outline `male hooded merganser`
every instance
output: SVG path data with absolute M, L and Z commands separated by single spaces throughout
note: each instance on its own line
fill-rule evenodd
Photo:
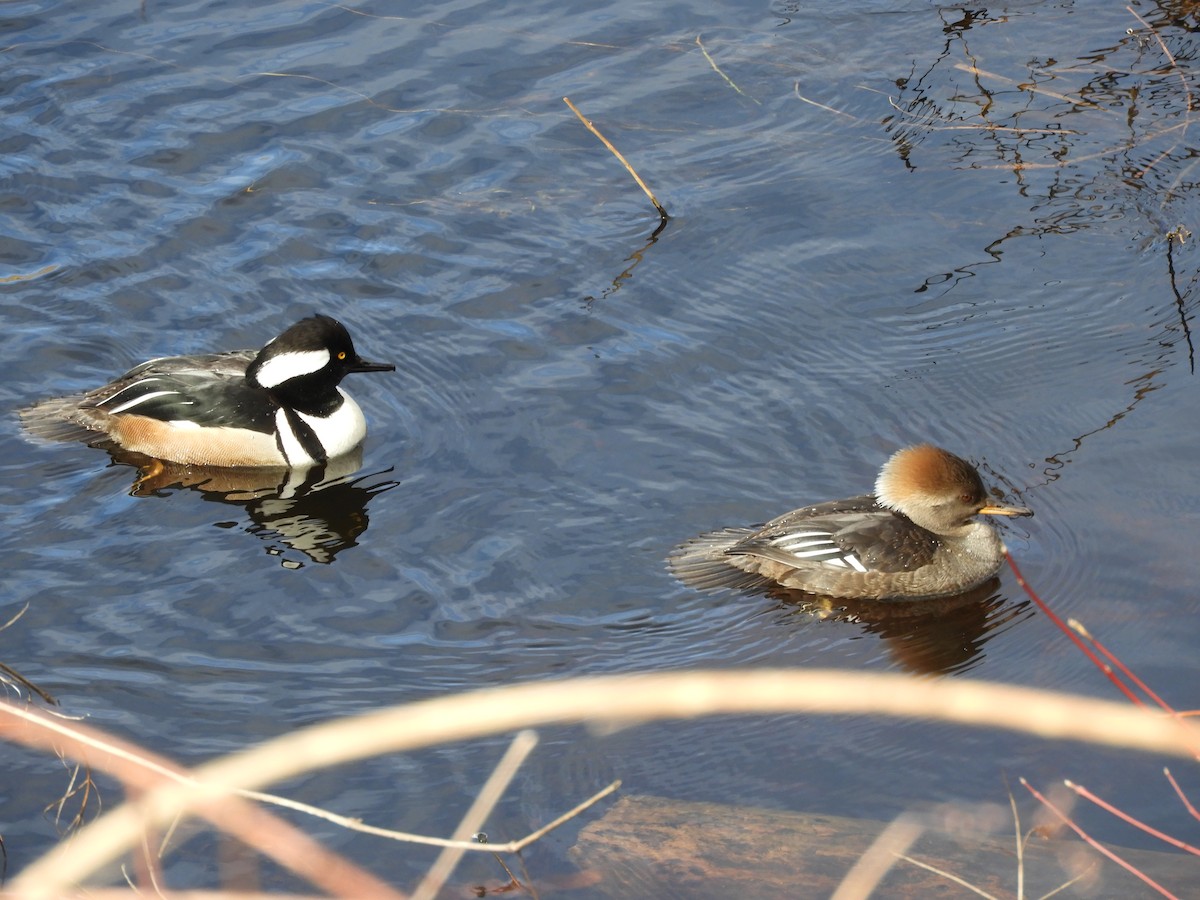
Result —
M 1004 547 L 993 527 L 973 519 L 976 515 L 1032 516 L 1031 509 L 991 503 L 978 473 L 968 462 L 940 448 L 925 444 L 899 450 L 882 466 L 873 494 L 819 504 L 792 511 L 758 528 L 730 528 L 703 534 L 675 548 L 667 562 L 680 581 L 698 588 L 735 587 L 772 584 L 817 594 L 860 599 L 920 599 L 965 592 L 994 576 L 1002 563 Z
M 118 447 L 162 460 L 200 466 L 304 468 L 327 462 L 355 449 L 366 436 L 366 422 L 358 405 L 338 384 L 350 372 L 394 371 L 394 364 L 368 362 L 359 357 L 343 324 L 326 315 L 314 315 L 291 326 L 261 349 L 153 359 L 134 368 L 107 385 L 79 395 L 44 401 L 21 412 L 26 426 L 32 433 L 59 438 L 89 437 L 101 432 Z

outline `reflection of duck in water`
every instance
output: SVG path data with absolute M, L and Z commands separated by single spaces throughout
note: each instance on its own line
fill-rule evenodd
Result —
M 357 355 L 350 336 L 340 321 L 317 314 L 296 323 L 259 350 L 153 359 L 136 367 L 109 384 L 83 394 L 44 401 L 21 412 L 26 429 L 36 435 L 61 439 L 100 438 L 122 449 L 169 462 L 218 467 L 306 468 L 349 453 L 365 439 L 367 425 L 359 406 L 338 384 L 351 372 L 394 371 L 393 364 L 367 362 Z
M 251 522 L 245 529 L 267 543 L 271 554 L 285 557 L 287 548 L 301 552 L 313 563 L 331 564 L 338 553 L 357 544 L 357 539 L 369 526 L 367 506 L 372 498 L 399 485 L 395 480 L 379 480 L 380 472 L 353 478 L 362 463 L 361 446 L 324 464 L 303 469 L 207 467 L 166 462 L 108 445 L 107 450 L 115 463 L 137 467 L 140 473 L 130 492 L 135 496 L 160 496 L 174 489 L 188 488 L 202 494 L 204 499 L 240 507 Z M 302 563 L 284 558 L 283 566 L 297 569 Z M 221 527 L 238 528 L 238 521 L 216 523 Z
M 760 591 L 779 603 L 775 611 L 780 625 L 790 626 L 816 618 L 855 624 L 866 634 L 879 636 L 895 663 L 909 671 L 920 674 L 933 674 L 962 671 L 980 656 L 986 642 L 1001 628 L 1031 613 L 1029 601 L 1010 603 L 1000 591 L 1000 579 L 993 577 L 967 592 L 935 598 L 905 601 L 834 598 L 773 586 Z
M 883 466 L 875 484 L 875 493 L 806 507 L 786 514 L 759 528 L 729 528 L 701 535 L 677 547 L 667 561 L 673 573 L 683 582 L 696 588 L 776 586 L 835 597 L 895 601 L 940 597 L 970 590 L 996 575 L 1003 558 L 1003 544 L 994 528 L 974 519 L 978 515 L 1030 516 L 1031 509 L 991 504 L 977 471 L 963 459 L 932 445 L 918 445 L 897 451 Z

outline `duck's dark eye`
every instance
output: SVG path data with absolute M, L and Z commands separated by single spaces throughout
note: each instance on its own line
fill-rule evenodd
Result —
M 339 361 L 344 361 L 347 355 L 345 351 L 340 351 L 336 354 Z
M 971 494 L 965 494 L 960 495 L 960 500 L 965 504 L 970 504 L 974 499 Z

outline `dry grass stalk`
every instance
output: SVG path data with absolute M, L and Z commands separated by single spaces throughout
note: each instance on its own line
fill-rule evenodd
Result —
M 627 724 L 655 719 L 681 719 L 716 714 L 773 714 L 795 712 L 860 715 L 870 713 L 936 719 L 981 727 L 1006 728 L 1047 738 L 1075 740 L 1188 757 L 1200 743 L 1200 727 L 1123 704 L 1011 686 L 961 680 L 916 681 L 902 675 L 840 671 L 767 669 L 750 671 L 700 671 L 593 677 L 492 688 L 405 705 L 309 727 L 196 769 L 188 782 L 164 784 L 83 828 L 68 846 L 59 846 L 25 869 L 11 886 L 41 897 L 63 892 L 138 844 L 143 829 L 168 822 L 182 812 L 196 812 L 239 834 L 257 826 L 232 822 L 234 813 L 217 815 L 215 801 L 240 787 L 257 788 L 271 782 L 358 759 L 547 724 L 592 723 Z M 13 706 L 0 703 L 0 715 L 12 716 Z
M 731 88 L 741 95 L 746 97 L 758 105 L 762 105 L 760 101 L 749 95 L 744 91 L 720 68 L 704 46 L 701 40 L 701 36 L 698 34 L 695 42 L 714 71 L 722 77 Z
M 453 839 L 460 841 L 479 831 L 498 802 L 522 763 L 537 744 L 536 734 L 528 729 L 517 733 L 504 755 L 466 813 L 453 834 Z M 447 847 L 441 853 L 412 894 L 412 900 L 433 900 L 444 885 L 462 857 L 464 850 L 456 847 Z
M 798 99 L 804 102 L 817 107 L 823 110 L 857 121 L 859 120 L 853 115 L 813 100 L 802 95 L 799 90 L 799 81 L 794 82 L 794 92 Z M 889 101 L 895 108 L 895 104 L 889 96 Z
M 304 832 L 244 800 L 199 786 L 190 810 L 333 895 L 400 897 L 391 887 L 313 840 Z M 131 793 L 149 792 L 163 784 L 189 780 L 185 772 L 169 761 L 92 728 L 16 704 L 0 702 L 0 737 L 26 746 L 45 749 L 87 762 L 89 769 L 104 771 L 121 781 Z M 145 829 L 132 801 L 96 821 L 127 820 L 133 825 L 114 840 L 105 840 L 107 851 L 102 862 L 87 868 L 88 873 L 139 847 Z M 49 883 L 37 876 L 37 861 L 9 884 L 12 893 L 32 897 L 57 896 L 83 880 L 72 878 Z M 49 853 L 72 855 L 72 843 L 65 842 Z M 78 832 L 103 835 L 90 825 Z
M 667 212 L 650 189 L 632 166 L 620 152 L 572 102 L 568 97 L 563 97 L 564 101 L 589 131 L 593 133 L 616 157 L 633 177 L 635 181 L 651 201 L 659 213 L 664 223 L 670 218 Z
M 890 823 L 859 858 L 847 873 L 830 900 L 867 900 L 895 863 L 896 859 L 901 858 L 924 831 L 924 826 L 909 815 L 903 813 Z

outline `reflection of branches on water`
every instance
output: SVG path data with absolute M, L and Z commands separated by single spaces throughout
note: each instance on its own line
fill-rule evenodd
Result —
M 641 247 L 628 256 L 623 261 L 631 263 L 612 279 L 611 285 L 603 290 L 598 297 L 594 295 L 587 295 L 581 299 L 586 309 L 590 310 L 593 303 L 605 299 L 620 290 L 625 281 L 632 279 L 634 270 L 643 260 L 645 254 L 656 242 L 668 223 L 669 219 L 663 218 Z
M 30 694 L 35 694 L 46 703 L 57 705 L 58 701 L 50 694 L 26 678 L 13 668 L 4 663 L 0 663 L 0 683 L 11 688 L 23 688 Z M 28 610 L 30 604 L 26 603 L 22 608 L 0 627 L 0 632 L 5 631 L 16 623 Z
M 1043 480 L 1026 488 L 1026 491 L 1047 485 L 1061 478 L 1061 472 L 1070 461 L 1069 457 L 1081 448 L 1087 439 L 1112 427 L 1127 416 L 1146 396 L 1164 386 L 1154 380 L 1163 373 L 1163 369 L 1153 369 L 1125 383 L 1134 387 L 1133 400 L 1122 409 L 1107 420 L 1103 425 L 1073 438 L 1073 446 L 1068 450 L 1045 457 L 1047 465 L 1043 472 Z
M 945 21 L 946 42 L 923 72 L 898 81 L 899 95 L 890 102 L 896 114 L 882 120 L 906 168 L 917 169 L 916 150 L 933 163 L 939 153 L 950 167 L 1009 170 L 1019 193 L 1032 201 L 1033 221 L 1015 226 L 985 248 L 989 258 L 926 277 L 916 293 L 940 286 L 943 293 L 999 259 L 1005 242 L 1017 237 L 1039 237 L 1094 228 L 1133 208 L 1149 222 L 1154 233 L 1148 245 L 1157 247 L 1165 237 L 1165 279 L 1172 299 L 1162 320 L 1151 323 L 1153 353 L 1138 360 L 1143 370 L 1169 365 L 1163 351 L 1186 349 L 1189 371 L 1196 371 L 1189 319 L 1195 314 L 1200 268 L 1185 243 L 1190 208 L 1174 208 L 1192 199 L 1200 185 L 1200 155 L 1186 140 L 1196 98 L 1190 85 L 1191 61 L 1200 58 L 1200 46 L 1190 36 L 1195 4 L 1165 3 L 1153 24 L 1129 6 L 1130 28 L 1114 45 L 1064 59 L 1034 59 L 1017 73 L 980 69 L 977 58 L 994 58 L 995 54 L 974 52 L 969 41 L 984 26 L 1006 21 L 952 11 L 955 21 Z M 972 87 L 962 84 L 958 73 L 968 74 Z
M 1174 260 L 1174 247 L 1177 241 L 1181 246 L 1191 234 L 1182 224 L 1167 235 L 1167 261 L 1170 283 L 1176 302 L 1176 307 L 1179 318 L 1179 328 L 1182 332 L 1188 350 L 1189 370 L 1194 375 L 1195 369 L 1194 347 L 1192 342 L 1185 299 L 1178 286 Z M 1195 284 L 1197 276 L 1194 274 L 1186 289 L 1190 291 Z M 1160 343 L 1168 347 L 1173 346 L 1173 342 L 1165 343 L 1160 338 Z M 1174 328 L 1173 323 L 1167 326 L 1168 331 Z

